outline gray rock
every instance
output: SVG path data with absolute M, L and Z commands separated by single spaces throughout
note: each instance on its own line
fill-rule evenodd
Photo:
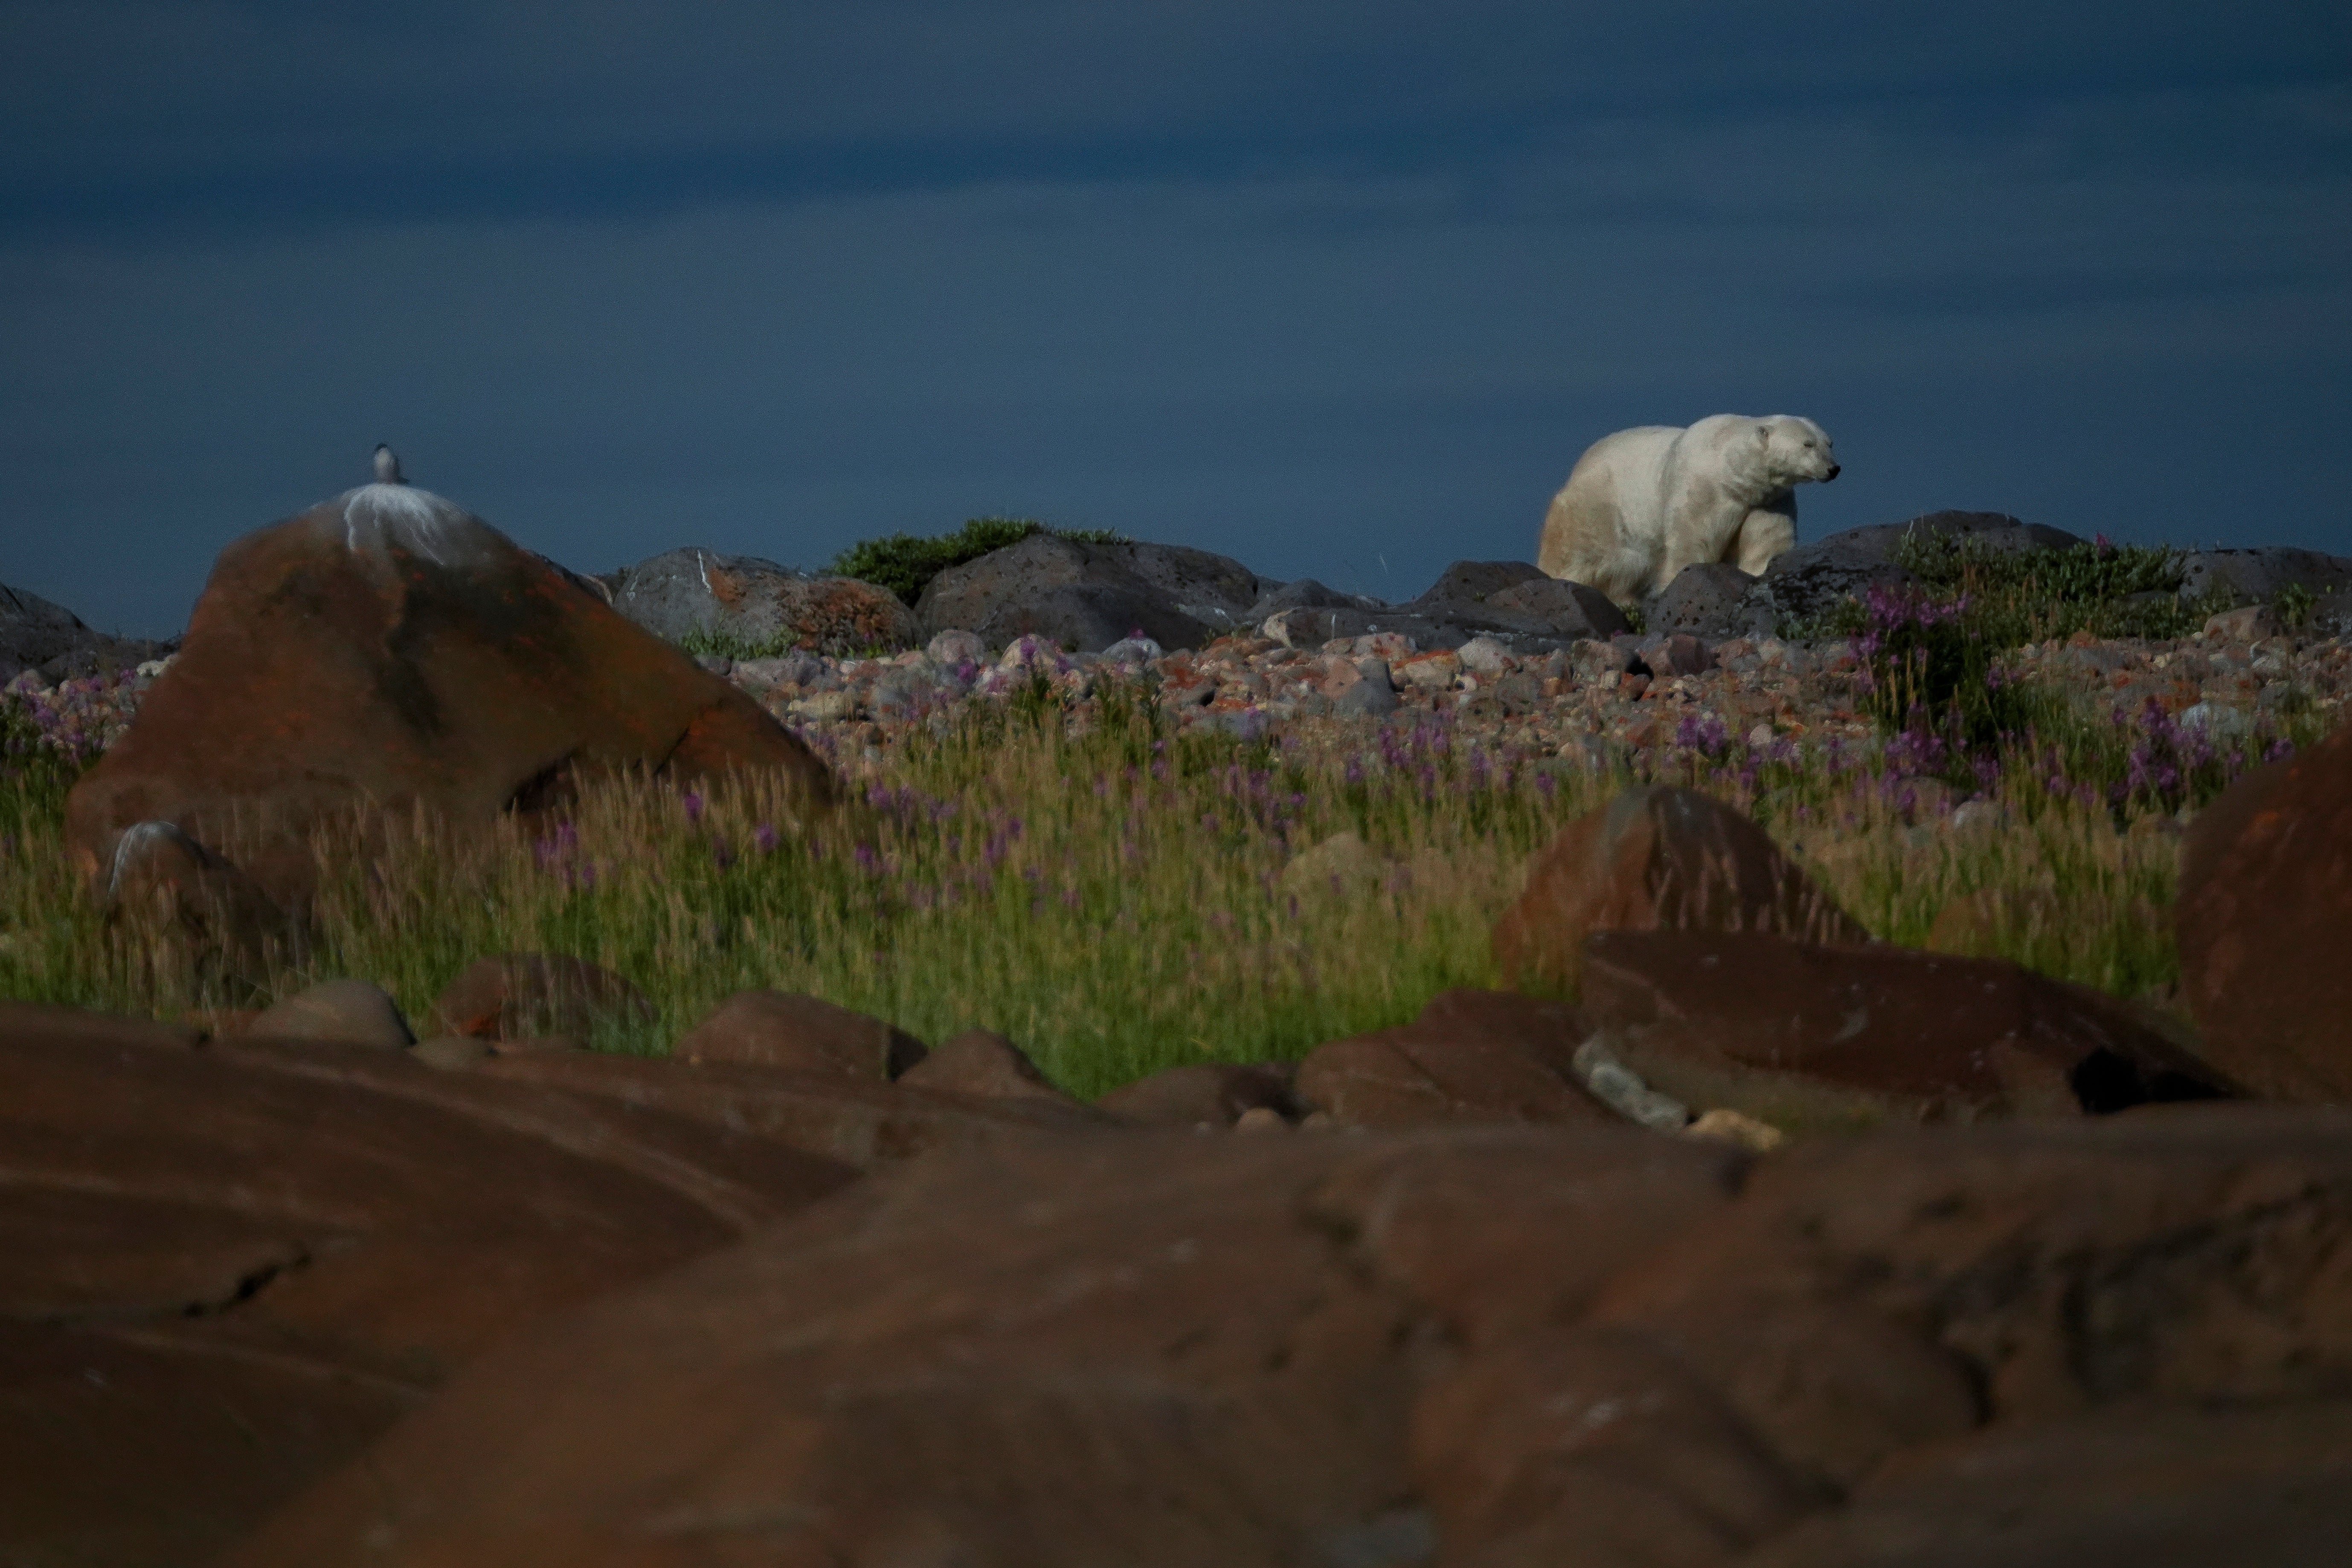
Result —
M 1760 580 L 1727 563 L 1695 564 L 1679 573 L 1671 584 L 1644 605 L 1645 626 L 1651 634 L 1688 634 L 1710 642 L 1769 636 L 1776 623 L 1776 605 L 1771 593 Z
M 1466 642 L 1457 652 L 1464 668 L 1474 671 L 1490 673 L 1501 671 L 1509 651 L 1502 642 L 1490 637 L 1482 636 Z
M 622 571 L 612 595 L 612 606 L 637 624 L 674 643 L 697 633 L 732 637 L 755 645 L 778 642 L 836 654 L 911 647 L 922 640 L 915 616 L 888 590 L 853 579 L 806 573 L 760 558 L 725 555 L 696 546 L 665 552 Z
M 2289 586 L 2306 588 L 2316 595 L 2330 596 L 2352 587 L 2352 559 L 2290 546 L 2193 552 L 2185 557 L 2181 595 L 2194 598 L 2218 588 L 2237 604 L 2268 604 Z
M 1258 597 L 1255 575 L 1228 558 L 1179 547 L 1143 544 L 1092 545 L 1042 532 L 940 574 L 926 587 L 916 611 L 926 628 L 967 627 L 995 647 L 1029 634 L 1087 651 L 1098 651 L 1134 637 L 1146 637 L 1167 647 L 1198 647 L 1240 625 Z
M 1112 644 L 1100 652 L 1103 662 L 1129 665 L 1141 665 L 1164 657 L 1164 650 L 1160 644 L 1149 637 L 1129 637 Z
M 1450 608 L 1475 610 L 1495 595 L 1528 583 L 1549 580 L 1538 566 L 1523 562 L 1479 562 L 1464 560 L 1452 563 L 1412 605 L 1424 613 L 1436 614 Z
M 2345 588 L 2321 596 L 2314 605 L 2302 630 L 2308 635 L 2315 637 L 2352 637 L 2352 588 Z
M 1358 660 L 1358 668 L 1363 679 L 1347 688 L 1332 703 L 1332 714 L 1340 717 L 1381 716 L 1396 711 L 1400 705 L 1387 661 L 1376 658 Z
M 2065 531 L 2025 522 L 2006 514 L 1947 510 L 1927 514 L 1904 522 L 1860 527 L 1798 546 L 1773 559 L 1763 579 L 1779 613 L 1805 619 L 1824 615 L 1847 597 L 1860 597 L 1874 586 L 1894 586 L 1911 581 L 1910 574 L 1895 563 L 1896 552 L 1906 538 L 1912 535 L 1967 536 L 1984 548 L 2008 552 L 2071 549 L 2087 542 Z
M 961 628 L 949 628 L 938 631 L 926 644 L 926 656 L 935 664 L 944 668 L 952 668 L 966 663 L 977 664 L 984 661 L 987 650 L 985 641 L 975 633 Z
M 1265 617 L 1259 625 L 1260 634 L 1286 647 L 1313 649 L 1333 640 L 1364 636 L 1397 617 L 1359 608 L 1304 606 L 1280 610 Z
M 321 982 L 262 1011 L 250 1024 L 248 1032 L 257 1037 L 335 1041 L 369 1045 L 390 1049 L 404 1049 L 415 1044 L 415 1037 L 396 1004 L 381 987 L 356 978 Z
M 32 668 L 48 685 L 102 673 L 131 670 L 145 661 L 166 657 L 179 647 L 177 637 L 161 641 L 120 637 L 93 630 L 69 611 L 36 595 L 0 584 L 0 685 Z
M 1548 577 L 1538 577 L 1490 595 L 1485 604 L 1488 613 L 1530 619 L 1540 624 L 1550 635 L 1565 639 L 1603 639 L 1631 628 L 1623 612 L 1601 591 L 1588 585 Z
M 1104 551 L 1146 586 L 1164 595 L 1177 610 L 1212 627 L 1220 635 L 1254 626 L 1252 609 L 1274 584 L 1263 581 L 1238 561 L 1205 551 L 1181 546 L 1133 542 L 1093 547 Z
M 1550 651 L 1580 637 L 1604 636 L 1626 625 L 1621 613 L 1596 591 L 1581 584 L 1556 582 L 1528 563 L 1458 561 L 1450 565 L 1424 595 L 1376 620 L 1375 629 L 1404 632 L 1423 648 L 1454 648 L 1481 635 L 1493 637 L 1517 655 Z
M 1301 578 L 1289 583 L 1268 586 L 1246 613 L 1246 619 L 1255 624 L 1284 611 L 1297 609 L 1341 609 L 1359 610 L 1382 607 L 1379 601 L 1330 589 L 1313 578 Z

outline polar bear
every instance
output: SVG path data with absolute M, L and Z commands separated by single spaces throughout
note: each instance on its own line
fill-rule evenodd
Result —
M 1706 417 L 1687 427 L 1643 426 L 1608 435 L 1583 453 L 1550 507 L 1540 537 L 1537 564 L 1549 575 L 1589 584 L 1623 606 L 1664 588 L 1685 565 L 1726 561 L 1754 575 L 1795 542 L 1795 483 L 1832 480 L 1840 471 L 1829 437 L 1811 419 L 1783 415 L 1758 417 L 1727 414 Z

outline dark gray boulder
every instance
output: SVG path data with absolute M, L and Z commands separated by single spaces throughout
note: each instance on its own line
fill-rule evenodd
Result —
M 1424 594 L 1399 609 L 1444 635 L 1415 638 L 1423 647 L 1455 647 L 1475 636 L 1492 637 L 1517 653 L 1548 651 L 1581 638 L 1604 638 L 1629 626 L 1622 613 L 1595 588 L 1551 578 L 1529 563 L 1458 561 L 1448 566 Z
M 0 684 L 31 669 L 47 684 L 130 668 L 175 651 L 179 639 L 154 640 L 120 637 L 94 630 L 66 608 L 37 595 L 0 584 Z
M 1491 596 L 1528 583 L 1548 580 L 1545 574 L 1532 563 L 1522 562 L 1482 562 L 1463 560 L 1453 563 L 1442 572 L 1437 580 L 1412 605 L 1431 614 L 1450 610 L 1474 610 L 1485 605 Z
M 1902 522 L 1859 527 L 1797 546 L 1772 560 L 1763 578 L 1779 615 L 1804 618 L 1824 615 L 1848 597 L 1862 597 L 1873 587 L 1899 585 L 1912 581 L 1910 574 L 1895 563 L 1896 552 L 1907 536 L 1965 536 L 1979 547 L 2008 552 L 2071 549 L 2088 542 L 2062 530 L 2026 522 L 2006 514 L 1944 510 Z
M 1644 605 L 1645 627 L 1651 635 L 1686 634 L 1712 643 L 1742 637 L 1758 637 L 1772 635 L 1778 611 L 1772 595 L 1761 580 L 1727 563 L 1696 563 L 1682 571 L 1666 589 Z
M 1261 595 L 1243 617 L 1248 622 L 1260 624 L 1272 616 L 1292 609 L 1339 609 L 1360 610 L 1385 607 L 1381 601 L 1335 590 L 1312 578 L 1301 578 L 1288 583 L 1262 584 Z
M 2199 597 L 2218 588 L 2237 604 L 2270 603 L 2284 589 L 2300 586 L 2323 598 L 2352 587 L 2352 559 L 2290 546 L 2193 552 L 2184 557 L 2183 597 Z
M 1261 597 L 1259 579 L 1238 563 L 1203 551 L 1145 543 L 1094 544 L 1040 532 L 940 574 L 926 587 L 916 607 L 917 617 L 929 634 L 957 627 L 975 632 L 992 647 L 1029 634 L 1086 651 L 1098 651 L 1138 632 L 1170 648 L 1199 647 L 1249 624 L 1249 612 Z
M 608 602 L 625 616 L 673 643 L 698 633 L 732 637 L 754 645 L 777 645 L 835 654 L 911 647 L 923 640 L 915 615 L 889 590 L 854 579 L 804 572 L 760 558 L 726 555 L 693 546 L 663 552 L 613 574 Z
M 1484 607 L 1488 615 L 1538 622 L 1549 636 L 1568 640 L 1603 640 L 1630 629 L 1630 623 L 1622 610 L 1601 591 L 1582 584 L 1539 575 L 1487 595 Z
M 1260 578 L 1236 560 L 1198 549 L 1139 541 L 1097 546 L 1149 588 L 1163 595 L 1177 611 L 1200 621 L 1222 634 L 1248 627 L 1253 607 L 1278 584 Z

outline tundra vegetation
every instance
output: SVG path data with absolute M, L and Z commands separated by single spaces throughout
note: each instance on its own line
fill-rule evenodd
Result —
M 2225 742 L 2157 707 L 2124 713 L 2009 655 L 2023 642 L 2071 634 L 2178 636 L 2193 612 L 2163 604 L 2164 552 L 2097 550 L 2019 563 L 1946 551 L 1913 590 L 1849 605 L 1843 624 L 1879 732 L 1867 742 L 1744 741 L 1696 714 L 1668 742 L 1635 752 L 1568 758 L 1500 746 L 1436 716 L 1410 724 L 1309 721 L 1261 739 L 1171 723 L 1148 680 L 1103 679 L 1081 706 L 1041 680 L 1003 701 L 972 700 L 936 731 L 912 730 L 841 816 L 798 836 L 776 788 L 754 775 L 697 793 L 639 778 L 590 786 L 562 820 L 511 821 L 462 844 L 432 821 L 334 826 L 315 840 L 322 875 L 307 957 L 236 985 L 191 975 L 97 908 L 62 848 L 63 800 L 95 746 L 65 709 L 0 701 L 0 996 L 170 1018 L 261 1005 L 338 974 L 375 980 L 415 1017 L 467 963 L 520 949 L 575 954 L 627 976 L 654 1001 L 656 1021 L 614 1025 L 599 1048 L 656 1054 L 720 999 L 747 986 L 810 992 L 935 1040 L 973 1025 L 1002 1031 L 1080 1096 L 1185 1061 L 1289 1058 L 1323 1041 L 1407 1020 L 1437 990 L 1496 984 L 1487 931 L 1517 889 L 1522 862 L 1564 825 L 1633 780 L 1693 784 L 1752 813 L 1876 937 L 1923 944 L 1941 910 L 1968 899 L 1992 911 L 1969 948 L 2126 996 L 2163 996 L 2178 973 L 2169 928 L 2179 824 L 2244 769 L 2318 737 L 2325 719 L 2291 700 L 2265 708 Z M 1328 877 L 1286 875 L 1296 855 L 1344 832 L 1378 852 Z

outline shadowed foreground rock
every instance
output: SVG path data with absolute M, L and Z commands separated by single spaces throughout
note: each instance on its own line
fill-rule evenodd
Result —
M 2180 952 L 2183 995 L 2198 1019 L 2209 1056 L 2264 1095 L 2305 1102 L 2352 1103 L 2352 727 L 2345 727 L 2300 754 L 2243 776 L 2198 816 L 2185 846 L 2175 921 Z
M 484 1345 L 541 1315 L 673 1267 L 783 1216 L 851 1179 L 853 1171 L 739 1128 L 483 1077 L 437 1073 L 383 1047 L 255 1039 L 195 1047 L 188 1035 L 148 1024 L 0 1004 L 0 1563 L 177 1565 L 203 1561 L 283 1497 L 358 1450 Z
M 1301 1062 L 1296 1080 L 1299 1100 L 1343 1125 L 1401 1127 L 1465 1121 L 1547 1122 L 1610 1126 L 1619 1118 L 1586 1091 L 1571 1073 L 1574 1055 L 1587 1030 L 1574 1007 L 1508 993 L 1454 990 L 1433 998 L 1412 1023 L 1320 1045 Z
M 1987 1116 L 2105 1114 L 2144 1103 L 2233 1097 L 2237 1086 L 2139 1022 L 2125 1006 L 2104 994 L 2042 977 L 2005 960 L 1961 958 L 1888 946 L 1831 949 L 1765 933 L 1601 931 L 1587 939 L 1582 1013 L 1619 1057 L 1653 1086 L 1692 1106 L 1729 1107 L 1792 1131 L 1898 1121 L 1970 1121 Z
M 1735 809 L 1691 789 L 1654 786 L 1628 790 L 1569 825 L 1529 859 L 1526 889 L 1496 922 L 1492 939 L 1496 963 L 1507 984 L 1573 992 L 1580 978 L 1584 938 L 1597 929 L 1769 931 L 1816 942 L 1855 945 L 1871 940 L 1754 822 Z
M 741 766 L 780 770 L 814 810 L 835 798 L 831 775 L 805 747 L 749 699 L 450 501 L 399 484 L 365 486 L 238 541 L 223 552 L 195 607 L 181 654 L 146 695 L 131 730 L 75 787 L 68 810 L 68 843 L 100 891 L 119 880 L 118 841 L 134 823 L 165 821 L 235 863 L 280 904 L 301 902 L 314 883 L 310 831 L 372 802 L 396 814 L 422 805 L 461 828 L 485 828 L 507 810 L 529 814 L 562 801 L 581 780 L 629 768 L 683 782 Z
M 481 1359 L 358 1464 L 294 1505 L 229 1561 L 237 1564 L 796 1563 L 1553 1565 L 2188 1562 L 2180 1543 L 2230 1542 L 2232 1562 L 2315 1563 L 2352 1528 L 2342 1398 L 2352 1363 L 2352 1116 L 2203 1105 L 2107 1119 L 1828 1141 L 1757 1162 L 1691 1139 L 1521 1127 L 1265 1139 L 1105 1133 L 923 1161 L 842 1194 L 774 1232 L 588 1308 Z

